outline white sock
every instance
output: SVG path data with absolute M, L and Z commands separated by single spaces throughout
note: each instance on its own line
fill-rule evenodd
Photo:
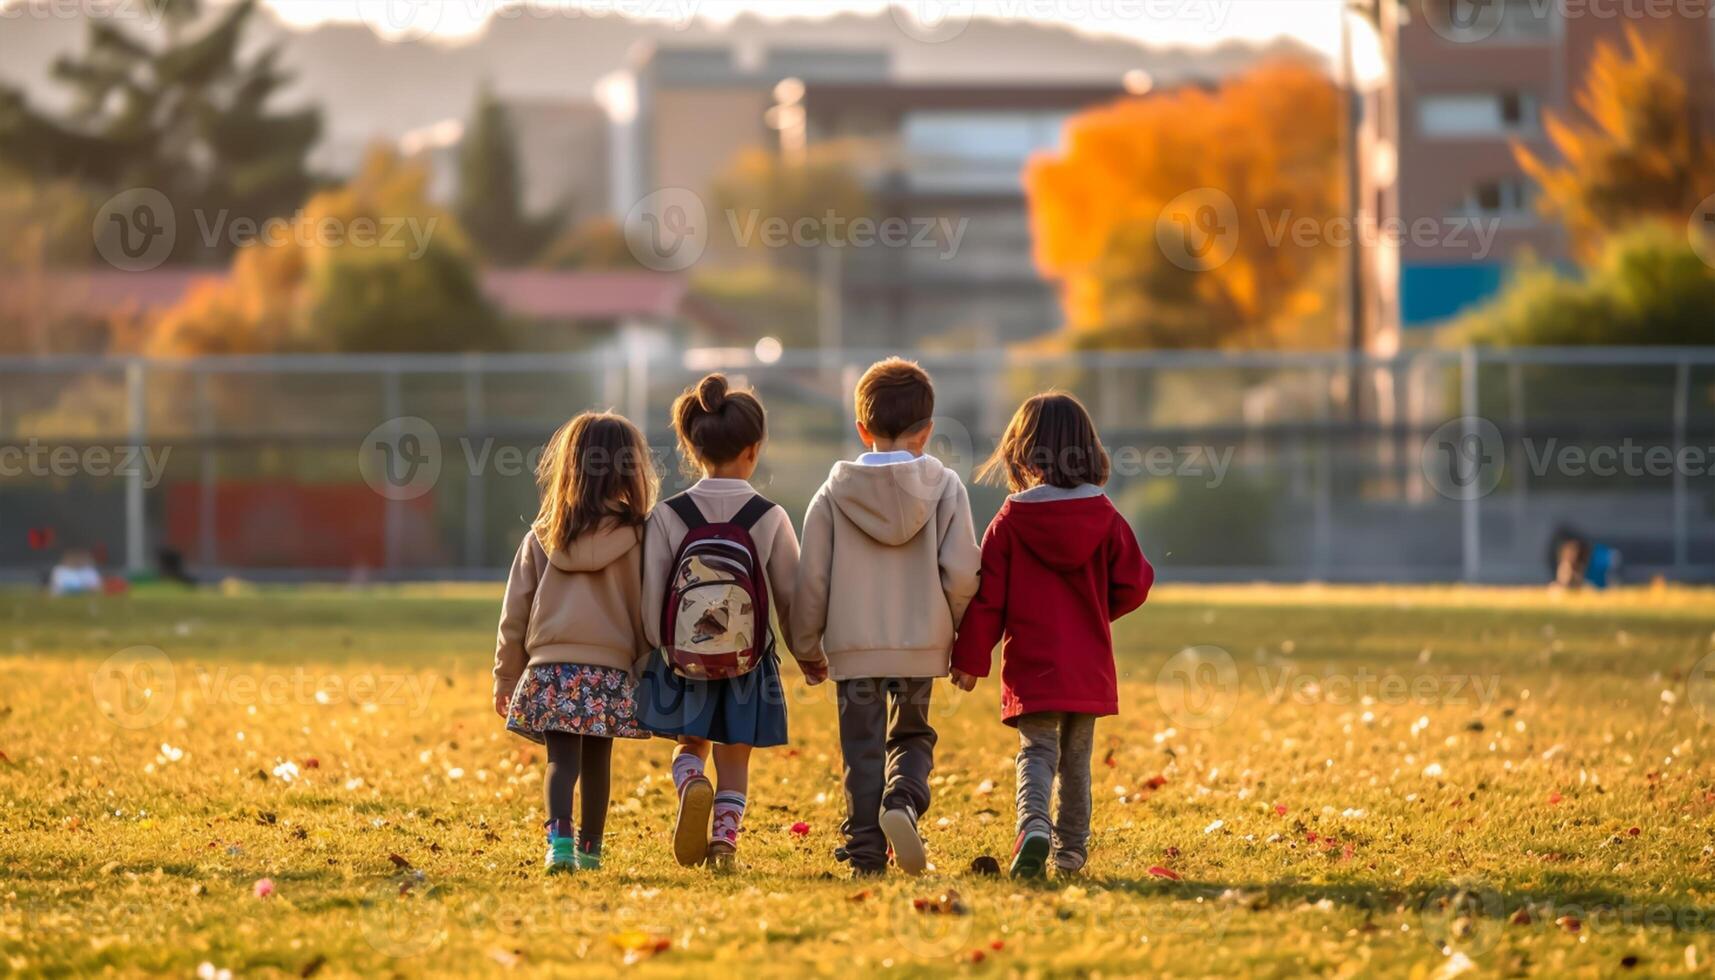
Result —
M 703 761 L 691 752 L 681 752 L 674 756 L 672 762 L 672 774 L 676 790 L 682 788 L 687 781 L 695 776 L 702 776 L 704 771 Z

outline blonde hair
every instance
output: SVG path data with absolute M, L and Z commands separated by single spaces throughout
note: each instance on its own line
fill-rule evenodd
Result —
M 659 483 L 644 436 L 633 423 L 619 414 L 585 412 L 572 419 L 555 432 L 537 468 L 537 480 L 541 493 L 541 507 L 532 527 L 545 551 L 566 547 L 580 535 L 603 526 L 642 526 L 654 504 Z

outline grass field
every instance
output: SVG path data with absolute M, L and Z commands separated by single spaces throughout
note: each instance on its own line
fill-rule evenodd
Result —
M 994 682 L 967 696 L 940 686 L 934 713 L 941 734 L 933 811 L 925 818 L 935 873 L 855 883 L 831 858 L 842 809 L 829 689 L 794 688 L 792 748 L 759 753 L 739 870 L 726 875 L 677 867 L 666 844 L 672 801 L 666 742 L 621 744 L 604 871 L 548 880 L 540 872 L 541 750 L 502 731 L 487 702 L 498 586 L 388 591 L 297 590 L 52 601 L 0 593 L 0 973 L 158 972 L 335 976 L 519 970 L 604 975 L 627 963 L 639 976 L 738 970 L 751 974 L 1299 975 L 1708 974 L 1715 963 L 1715 772 L 1707 746 L 1715 698 L 1715 593 L 1675 590 L 1557 598 L 1530 591 L 1166 588 L 1120 628 L 1123 715 L 1099 725 L 1092 865 L 1081 878 L 1025 885 L 969 870 L 980 854 L 1005 858 L 1012 839 L 1013 732 L 999 724 Z M 950 889 L 963 913 L 934 911 Z

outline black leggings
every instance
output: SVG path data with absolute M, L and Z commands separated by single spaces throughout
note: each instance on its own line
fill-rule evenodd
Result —
M 545 781 L 545 803 L 549 820 L 563 819 L 569 823 L 572 817 L 572 799 L 574 788 L 581 784 L 581 825 L 578 832 L 579 844 L 586 849 L 597 849 L 602 841 L 609 804 L 612 738 L 585 736 L 551 731 L 544 733 L 547 752 L 547 769 Z

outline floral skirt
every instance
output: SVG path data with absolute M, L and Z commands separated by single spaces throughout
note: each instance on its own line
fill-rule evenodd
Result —
M 554 662 L 527 668 L 513 691 L 507 718 L 506 729 L 541 744 L 547 731 L 612 738 L 649 738 L 649 734 L 636 723 L 635 685 L 626 671 L 607 667 Z

